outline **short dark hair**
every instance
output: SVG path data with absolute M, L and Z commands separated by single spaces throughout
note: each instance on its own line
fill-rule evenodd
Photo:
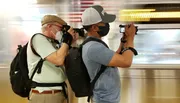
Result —
M 84 29 L 88 32 L 92 26 L 93 25 L 89 25 L 87 26 L 83 26 Z

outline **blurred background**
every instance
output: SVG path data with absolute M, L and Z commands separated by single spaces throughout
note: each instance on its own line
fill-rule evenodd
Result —
M 180 64 L 180 0 L 108 0 L 0 0 L 0 69 L 0 103 L 27 103 L 27 99 L 23 99 L 17 96 L 12 92 L 10 83 L 9 82 L 9 66 L 12 60 L 16 53 L 16 49 L 18 44 L 24 45 L 29 40 L 32 35 L 36 33 L 41 32 L 41 24 L 40 22 L 42 17 L 47 14 L 52 14 L 57 15 L 64 19 L 67 23 L 73 27 L 77 28 L 81 28 L 81 15 L 84 10 L 85 9 L 92 5 L 102 5 L 107 13 L 111 13 L 116 15 L 116 21 L 110 24 L 110 31 L 108 35 L 102 39 L 109 45 L 109 47 L 115 51 L 118 47 L 120 43 L 120 39 L 123 35 L 120 31 L 119 25 L 122 24 L 122 25 L 134 22 L 138 29 L 137 34 L 135 37 L 135 47 L 140 55 L 134 57 L 133 64 L 131 68 L 125 69 L 121 68 L 119 69 L 121 76 L 121 103 L 180 103 L 180 75 Z M 84 103 L 87 101 L 84 99 L 79 99 L 78 103 Z

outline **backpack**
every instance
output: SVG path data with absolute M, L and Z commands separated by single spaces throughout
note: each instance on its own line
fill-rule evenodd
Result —
M 27 61 L 27 48 L 28 44 L 27 42 L 24 46 L 20 45 L 18 45 L 18 49 L 17 47 L 18 52 L 15 57 L 12 61 L 10 67 L 10 73 L 9 71 L 10 81 L 13 92 L 22 97 L 28 97 L 29 95 L 29 93 L 31 89 L 31 82 L 32 82 L 30 78 L 29 80 L 28 72 L 29 74 L 28 70 Z M 34 54 L 40 57 L 34 49 L 32 43 L 32 39 L 33 39 L 35 35 L 33 35 L 31 39 L 31 48 Z M 42 66 L 43 60 L 42 59 L 37 63 L 40 64 L 35 67 L 37 68 L 38 66 L 40 67 Z M 31 79 L 33 76 L 32 74 Z
M 88 96 L 88 103 L 90 100 L 90 98 L 93 94 L 93 90 L 95 83 L 102 73 L 105 71 L 106 67 L 107 66 L 102 65 L 100 70 L 96 75 L 92 82 L 90 82 L 90 78 L 86 67 L 83 61 L 82 56 L 82 49 L 83 45 L 90 41 L 94 41 L 99 42 L 108 47 L 104 42 L 100 40 L 95 38 L 89 37 L 79 46 L 81 47 L 73 47 L 70 49 L 68 54 L 65 59 L 65 69 L 68 80 L 70 85 L 72 89 L 75 94 L 76 97 L 83 97 Z
M 37 73 L 41 73 L 41 68 L 44 60 L 41 58 L 37 64 L 30 78 L 29 79 L 28 73 L 29 73 L 28 69 L 27 60 L 27 48 L 28 44 L 27 42 L 25 46 L 18 45 L 18 52 L 12 61 L 10 67 L 10 71 L 9 73 L 11 86 L 14 93 L 22 97 L 28 97 L 29 100 L 29 95 L 31 88 L 34 88 L 38 86 L 41 87 L 47 87 L 58 86 L 62 86 L 63 88 L 63 92 L 65 92 L 64 82 L 62 83 L 38 83 L 34 81 L 32 81 L 33 77 L 37 71 Z M 32 39 L 38 34 L 38 35 L 42 35 L 43 34 L 37 33 L 32 36 L 30 44 L 32 52 L 36 55 L 40 57 L 40 56 L 35 50 L 33 47 L 32 43 Z

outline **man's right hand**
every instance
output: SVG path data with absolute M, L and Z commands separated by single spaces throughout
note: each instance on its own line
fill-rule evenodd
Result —
M 72 43 L 73 43 L 77 40 L 79 36 L 77 32 L 71 27 L 70 28 L 68 31 L 68 32 L 72 37 L 73 38 Z
M 127 40 L 134 40 L 135 32 L 136 34 L 136 29 L 133 23 L 129 25 L 126 25 L 125 28 L 125 34 L 127 38 Z

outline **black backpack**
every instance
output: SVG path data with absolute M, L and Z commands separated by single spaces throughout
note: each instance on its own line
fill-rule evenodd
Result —
M 95 38 L 89 37 L 79 46 L 81 47 L 72 47 L 69 51 L 69 53 L 66 58 L 65 61 L 66 74 L 69 81 L 70 85 L 72 89 L 75 94 L 76 97 L 83 97 L 88 96 L 88 103 L 90 99 L 90 98 L 93 94 L 93 90 L 95 83 L 100 76 L 104 71 L 106 68 L 106 66 L 102 65 L 100 70 L 96 75 L 92 82 L 90 82 L 90 78 L 85 65 L 82 59 L 82 49 L 83 45 L 90 41 L 95 41 L 99 42 L 103 44 L 107 47 L 108 47 L 104 42 L 100 40 Z
M 12 61 L 10 67 L 10 71 L 9 76 L 10 74 L 10 80 L 13 92 L 22 97 L 28 97 L 29 95 L 29 93 L 31 89 L 31 85 L 32 79 L 31 79 L 30 80 L 28 75 L 29 71 L 28 73 L 27 58 L 27 49 L 28 43 L 25 43 L 27 44 L 23 46 L 19 45 L 18 46 L 17 51 L 18 49 L 18 52 L 15 57 Z M 34 54 L 38 56 L 39 56 L 35 50 L 34 49 L 32 44 L 32 40 L 35 35 L 33 35 L 31 39 L 31 48 Z M 39 65 L 35 66 L 37 67 L 41 67 L 43 62 L 42 58 L 38 63 Z M 32 74 L 31 78 L 33 77 L 33 76 Z
M 33 77 L 37 71 L 37 73 L 41 73 L 41 68 L 44 60 L 41 58 L 37 64 L 33 72 L 31 77 L 29 79 L 28 72 L 29 74 L 27 63 L 27 50 L 28 42 L 25 46 L 18 45 L 18 52 L 15 57 L 12 61 L 10 67 L 10 71 L 9 73 L 11 86 L 14 93 L 22 97 L 28 97 L 29 100 L 29 95 L 31 88 L 40 87 L 47 87 L 58 86 L 62 86 L 63 88 L 63 93 L 64 91 L 66 98 L 67 96 L 64 90 L 65 87 L 63 86 L 65 85 L 63 81 L 63 83 L 39 83 L 32 81 Z M 36 33 L 38 34 L 33 35 L 31 39 L 31 49 L 35 55 L 39 56 L 40 57 L 38 53 L 34 50 L 32 43 L 32 39 L 33 39 L 35 35 L 43 35 L 39 33 Z

